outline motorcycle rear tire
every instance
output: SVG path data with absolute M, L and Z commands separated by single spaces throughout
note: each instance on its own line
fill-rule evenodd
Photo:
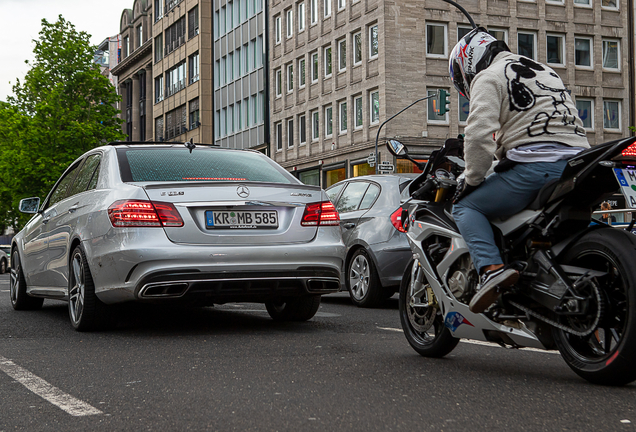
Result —
M 609 275 L 599 280 L 603 305 L 601 309 L 601 320 L 595 331 L 587 337 L 579 337 L 555 328 L 552 333 L 557 347 L 566 363 L 576 374 L 593 383 L 602 385 L 621 386 L 636 380 L 636 369 L 634 365 L 636 358 L 636 267 L 633 262 L 636 252 L 636 236 L 628 232 L 609 227 L 595 230 L 586 234 L 569 249 L 560 262 L 603 271 L 607 271 Z M 562 322 L 567 325 L 567 321 Z
M 440 358 L 448 354 L 456 347 L 459 342 L 458 338 L 453 337 L 449 330 L 444 326 L 443 319 L 439 311 L 431 328 L 434 332 L 434 335 L 427 334 L 423 335 L 414 328 L 408 315 L 409 301 L 409 291 L 411 275 L 411 270 L 416 261 L 412 260 L 407 266 L 401 282 L 399 294 L 399 311 L 402 328 L 405 336 L 410 345 L 416 352 L 425 357 Z

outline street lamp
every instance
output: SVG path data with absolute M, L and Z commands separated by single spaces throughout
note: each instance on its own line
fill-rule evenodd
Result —
M 401 110 L 397 113 L 389 118 L 380 125 L 376 136 L 375 145 L 375 153 L 374 151 L 375 159 L 375 163 L 376 167 L 379 167 L 378 152 L 378 143 L 380 132 L 383 126 L 397 116 L 403 112 L 407 110 L 417 103 L 421 101 L 426 100 L 432 97 L 438 96 L 438 93 L 435 93 L 426 97 L 420 98 Z M 376 173 L 378 173 L 378 168 L 376 168 Z

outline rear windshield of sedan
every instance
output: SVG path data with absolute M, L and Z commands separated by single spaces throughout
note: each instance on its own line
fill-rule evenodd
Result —
M 192 181 L 249 181 L 293 184 L 293 178 L 282 169 L 277 167 L 265 157 L 252 152 L 203 148 L 198 147 L 191 152 L 186 148 L 118 148 L 118 156 L 121 175 L 124 182 L 147 182 L 162 181 L 169 182 Z

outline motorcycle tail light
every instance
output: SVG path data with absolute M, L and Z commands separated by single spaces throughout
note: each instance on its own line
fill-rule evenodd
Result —
M 170 203 L 160 202 L 153 202 L 145 200 L 119 200 L 112 204 L 108 210 L 109 219 L 114 227 L 180 227 L 185 224 L 174 205 Z
M 636 157 L 636 144 L 633 144 L 631 145 L 622 151 L 621 156 L 626 157 Z
M 302 218 L 301 225 L 304 226 L 326 226 L 339 225 L 340 221 L 339 215 L 333 204 L 329 201 L 307 204 Z
M 402 220 L 403 210 L 402 208 L 399 208 L 391 214 L 390 218 L 393 225 L 397 230 L 401 232 L 406 233 L 407 231 L 404 226 L 408 221 L 408 218 L 403 224 Z

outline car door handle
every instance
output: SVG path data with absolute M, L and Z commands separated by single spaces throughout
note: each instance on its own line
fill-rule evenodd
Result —
M 354 223 L 346 223 L 342 226 L 346 229 L 350 229 L 355 227 L 357 225 Z

